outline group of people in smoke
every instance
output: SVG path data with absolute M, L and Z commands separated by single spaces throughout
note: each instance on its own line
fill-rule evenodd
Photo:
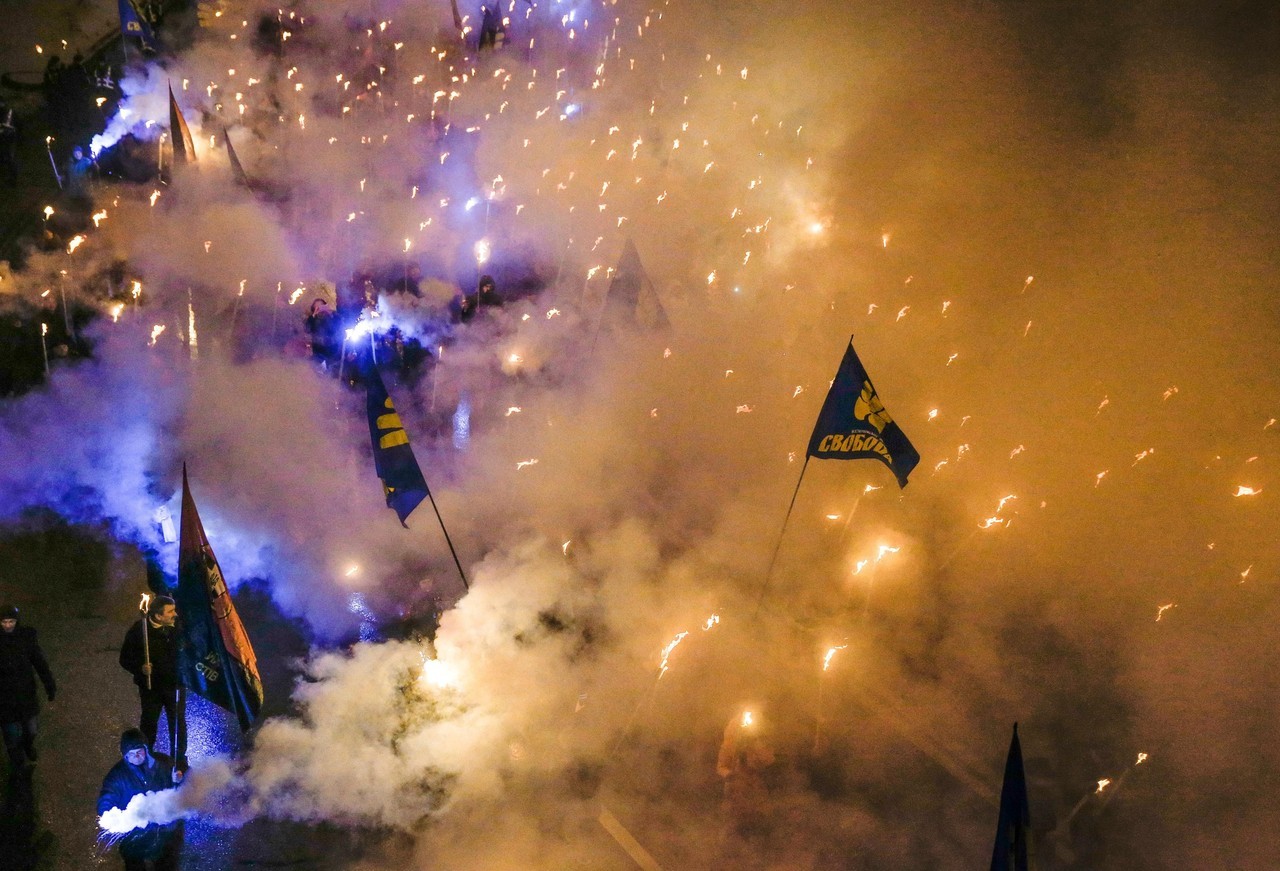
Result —
M 153 597 L 144 616 L 128 629 L 118 659 L 139 690 L 140 727 L 125 730 L 119 739 L 120 758 L 103 780 L 97 806 L 97 813 L 126 808 L 133 797 L 148 792 L 171 788 L 182 782 L 188 765 L 185 757 L 186 729 L 183 711 L 186 695 L 178 672 L 179 639 L 175 601 L 167 596 Z M 19 608 L 8 605 L 0 610 L 0 721 L 12 780 L 29 775 L 39 756 L 36 744 L 40 712 L 39 688 L 42 684 L 49 704 L 54 703 L 57 685 L 34 628 L 21 625 Z M 159 871 L 176 868 L 181 845 L 180 823 L 137 828 L 118 842 L 126 871 L 143 871 L 149 866 Z M 154 752 L 161 712 L 167 719 L 170 755 Z
M 395 371 L 406 384 L 415 384 L 434 357 L 420 337 L 409 334 L 394 324 L 384 329 L 373 328 L 371 341 L 348 342 L 347 337 L 362 319 L 371 317 L 381 298 L 395 297 L 423 299 L 421 267 L 410 263 L 391 281 L 378 282 L 373 270 L 357 269 L 350 281 L 338 287 L 334 306 L 324 297 L 314 298 L 306 314 L 305 327 L 313 359 L 326 368 L 341 372 L 353 381 L 359 380 L 371 354 L 376 356 L 376 362 Z M 428 319 L 439 322 L 440 334 L 448 337 L 451 326 L 470 323 L 483 309 L 501 307 L 503 303 L 492 275 L 481 275 L 473 292 L 456 294 L 446 309 L 431 313 Z

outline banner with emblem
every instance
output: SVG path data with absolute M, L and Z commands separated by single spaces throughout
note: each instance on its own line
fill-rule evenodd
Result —
M 222 572 L 204 531 L 188 482 L 184 464 L 178 573 L 178 586 L 175 597 L 179 614 L 180 646 L 179 665 L 183 684 L 215 704 L 236 715 L 242 730 L 249 730 L 259 713 L 263 700 L 263 689 L 252 644 L 233 602 Z
M 376 473 L 382 481 L 387 505 L 395 511 L 402 525 L 415 508 L 429 495 L 427 484 L 410 446 L 408 436 L 376 366 L 370 365 L 367 380 L 367 409 Z
M 155 39 L 151 28 L 147 23 L 138 13 L 131 0 L 118 0 L 118 9 L 123 37 L 133 37 L 139 39 L 142 47 L 148 50 L 155 50 Z
M 920 461 L 920 455 L 886 410 L 855 351 L 851 340 L 820 412 L 808 446 L 807 457 L 846 460 L 872 458 L 883 462 L 894 474 L 900 486 L 905 487 L 910 473 Z

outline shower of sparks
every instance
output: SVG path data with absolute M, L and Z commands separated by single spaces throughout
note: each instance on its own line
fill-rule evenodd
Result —
M 668 663 L 671 654 L 680 643 L 689 633 L 685 631 L 677 634 L 670 643 L 663 648 L 661 655 L 661 660 L 658 678 L 661 679 L 669 669 Z
M 1135 455 L 1133 466 L 1137 466 L 1137 463 L 1149 456 L 1155 452 L 1155 448 L 1153 446 L 1152 448 L 1146 449 Z

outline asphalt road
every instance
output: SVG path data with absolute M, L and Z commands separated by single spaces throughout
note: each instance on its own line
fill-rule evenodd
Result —
M 56 703 L 45 706 L 40 717 L 39 762 L 27 776 L 6 777 L 3 813 L 0 822 L 0 870 L 120 868 L 117 852 L 98 841 L 95 804 L 102 777 L 118 758 L 118 734 L 137 723 L 138 701 L 131 679 L 117 664 L 118 649 L 146 584 L 145 564 L 135 547 L 115 541 L 107 530 L 71 527 L 54 515 L 37 515 L 0 529 L 0 597 L 21 607 L 23 623 L 36 628 L 58 684 Z M 182 863 L 183 869 L 223 869 L 233 867 L 347 868 L 357 859 L 397 852 L 396 842 L 375 833 L 258 820 L 239 830 L 220 829 L 197 820 L 188 823 Z M 285 712 L 293 677 L 289 666 L 307 651 L 301 632 L 254 589 L 241 589 L 236 598 L 257 650 L 267 692 L 266 715 Z M 233 721 L 197 698 L 189 702 L 192 765 L 213 752 L 236 749 L 242 742 Z

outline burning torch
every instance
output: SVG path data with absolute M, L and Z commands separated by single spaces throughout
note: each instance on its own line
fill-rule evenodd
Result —
M 148 607 L 151 598 L 150 594 L 143 593 L 141 597 L 140 608 L 142 619 L 142 631 L 144 658 L 144 670 L 146 681 L 146 687 L 149 692 L 152 688 L 151 667 L 151 662 L 149 650 L 148 623 Z

